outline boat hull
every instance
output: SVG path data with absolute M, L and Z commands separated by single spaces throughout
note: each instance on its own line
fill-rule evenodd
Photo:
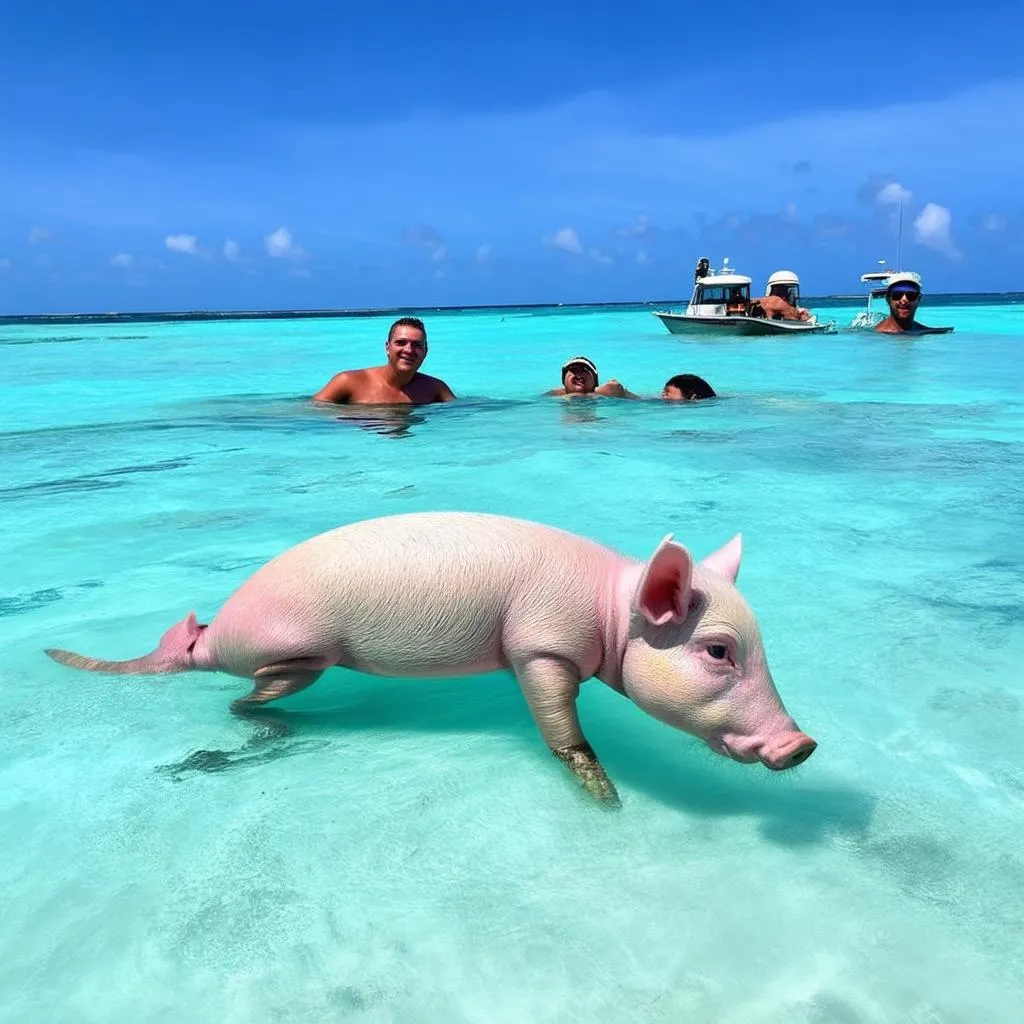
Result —
M 702 335 L 751 336 L 823 333 L 828 329 L 829 324 L 779 320 L 732 315 L 728 316 L 704 317 L 664 312 L 653 312 L 672 334 Z

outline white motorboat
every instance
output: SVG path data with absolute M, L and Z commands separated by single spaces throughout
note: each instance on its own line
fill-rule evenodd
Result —
M 672 334 L 690 334 L 765 335 L 822 333 L 833 328 L 832 323 L 820 323 L 814 315 L 808 314 L 806 319 L 786 319 L 772 317 L 759 305 L 760 300 L 750 300 L 751 278 L 735 272 L 725 257 L 721 271 L 711 272 L 708 258 L 701 258 L 697 265 L 692 296 L 685 312 L 653 311 Z M 784 291 L 786 300 L 795 308 L 799 308 L 799 278 L 791 271 L 778 271 L 769 278 L 766 295 L 772 294 L 773 286 Z

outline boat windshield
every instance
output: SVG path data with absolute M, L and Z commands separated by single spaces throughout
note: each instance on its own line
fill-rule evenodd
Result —
M 749 285 L 711 285 L 698 287 L 696 304 L 735 304 L 742 303 L 746 304 L 749 300 Z
M 799 303 L 799 289 L 797 285 L 776 284 L 770 288 L 769 294 L 783 299 L 791 306 L 795 308 Z

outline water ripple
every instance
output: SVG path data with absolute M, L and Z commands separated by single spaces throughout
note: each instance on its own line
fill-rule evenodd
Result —
M 62 494 L 93 490 L 109 489 L 125 485 L 127 481 L 112 478 L 141 473 L 157 473 L 182 468 L 190 464 L 191 457 L 166 459 L 159 462 L 113 468 L 98 473 L 46 481 L 0 489 L 0 500 L 10 500 L 28 494 Z
M 8 596 L 0 596 L 0 618 L 29 612 L 49 605 L 64 599 L 66 592 L 57 587 L 51 587 L 25 593 Z M 102 586 L 101 581 L 87 580 L 68 589 L 92 589 Z

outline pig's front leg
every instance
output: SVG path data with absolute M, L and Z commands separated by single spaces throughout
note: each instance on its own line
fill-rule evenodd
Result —
M 581 729 L 576 704 L 580 683 L 579 672 L 573 665 L 554 657 L 540 657 L 516 662 L 514 670 L 535 721 L 545 741 L 556 757 L 565 763 L 588 792 L 605 807 L 620 807 L 620 802 L 616 789 L 607 776 Z

